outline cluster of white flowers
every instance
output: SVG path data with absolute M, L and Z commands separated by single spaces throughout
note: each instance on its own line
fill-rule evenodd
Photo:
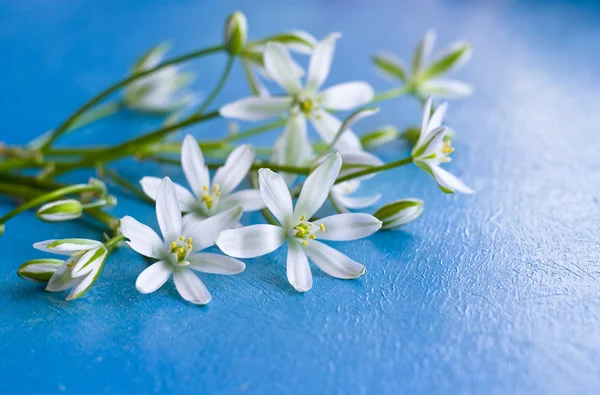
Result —
M 104 243 L 85 239 L 50 240 L 33 245 L 40 250 L 69 256 L 68 260 L 38 259 L 26 262 L 18 271 L 20 277 L 48 283 L 46 290 L 57 291 L 73 288 L 66 300 L 81 297 L 96 280 L 112 250 L 123 240 L 133 251 L 156 261 L 140 273 L 135 284 L 140 293 L 150 293 L 160 288 L 172 275 L 179 294 L 190 303 L 205 305 L 212 296 L 195 272 L 231 275 L 244 271 L 246 264 L 237 259 L 253 258 L 269 254 L 287 243 L 287 279 L 295 291 L 306 292 L 312 288 L 310 261 L 330 276 L 341 279 L 356 279 L 365 273 L 366 267 L 323 242 L 358 240 L 379 231 L 395 229 L 419 217 L 423 211 L 424 202 L 413 198 L 392 201 L 380 207 L 371 214 L 353 211 L 368 209 L 382 198 L 382 190 L 366 196 L 353 196 L 361 187 L 361 182 L 387 170 L 413 163 L 431 176 L 444 193 L 473 193 L 468 186 L 441 166 L 453 151 L 447 127 L 442 124 L 448 104 L 433 105 L 431 96 L 463 97 L 473 91 L 468 84 L 438 77 L 465 62 L 472 53 L 468 44 L 459 43 L 431 62 L 429 58 L 435 35 L 429 31 L 417 47 L 410 72 L 394 55 L 377 54 L 373 61 L 380 71 L 402 82 L 404 86 L 377 96 L 368 82 L 354 81 L 323 88 L 332 66 L 336 42 L 342 35 L 335 32 L 318 41 L 307 32 L 293 31 L 257 41 L 247 41 L 247 23 L 243 14 L 236 12 L 226 22 L 224 47 L 231 59 L 239 56 L 254 95 L 223 105 L 215 115 L 241 121 L 261 121 L 277 117 L 284 127 L 271 148 L 270 163 L 266 158 L 258 159 L 251 144 L 232 147 L 225 162 L 211 175 L 199 142 L 189 134 L 181 144 L 180 160 L 187 186 L 176 184 L 167 177 L 143 177 L 140 181 L 143 192 L 154 202 L 160 233 L 128 216 L 121 218 L 118 227 L 121 234 Z M 167 49 L 163 44 L 149 52 L 135 65 L 132 75 L 143 74 L 126 87 L 122 102 L 134 111 L 169 112 L 189 105 L 195 96 L 181 91 L 192 79 L 170 63 L 158 67 Z M 424 101 L 420 132 L 409 157 L 387 164 L 368 150 L 401 137 L 395 127 L 385 125 L 360 139 L 351 129 L 359 119 L 377 114 L 379 109 L 365 106 L 401 94 L 411 94 Z M 115 205 L 103 189 L 100 198 L 86 205 L 73 198 L 50 199 L 38 209 L 38 216 L 47 221 L 62 221 L 76 218 L 108 202 Z M 269 224 L 243 225 L 240 221 L 244 212 L 261 211 Z M 307 72 L 294 59 L 289 51 L 310 55 Z M 317 214 L 328 199 L 337 214 L 322 217 Z M 284 92 L 271 94 L 260 79 L 274 81 Z M 310 140 L 308 124 L 312 125 L 320 141 Z M 238 190 L 246 177 L 250 180 L 250 188 Z M 223 253 L 201 251 L 214 246 Z M 354 111 L 340 120 L 341 111 Z

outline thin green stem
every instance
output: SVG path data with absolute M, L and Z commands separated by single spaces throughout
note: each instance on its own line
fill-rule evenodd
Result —
M 105 211 L 99 208 L 95 208 L 86 211 L 86 214 L 94 218 L 106 226 L 110 231 L 117 232 L 120 220 L 117 218 L 111 215 Z
M 104 243 L 105 248 L 108 248 L 106 249 L 111 250 L 117 247 L 119 246 L 117 245 L 126 239 L 125 236 L 121 235 L 119 235 L 110 239 Z
M 224 45 L 218 45 L 183 55 L 164 62 L 150 69 L 138 72 L 127 77 L 107 88 L 89 100 L 77 110 L 55 130 L 51 134 L 46 142 L 41 147 L 42 151 L 46 151 L 54 142 L 58 138 L 65 133 L 68 129 L 74 125 L 79 117 L 111 94 L 124 87 L 130 83 L 143 77 L 153 73 L 168 66 L 180 63 L 206 55 L 224 50 Z
M 375 173 L 391 169 L 412 163 L 413 159 L 412 156 L 396 161 L 392 162 L 379 166 L 373 166 L 360 171 L 349 174 L 336 180 L 335 184 L 336 184 L 353 179 Z
M 200 107 L 197 112 L 197 114 L 202 114 L 212 103 L 223 88 L 227 80 L 231 70 L 235 57 L 229 54 L 225 68 L 216 86 Z
M 240 140 L 269 131 L 276 128 L 284 126 L 288 120 L 281 119 L 259 127 L 253 128 L 243 132 L 235 134 L 230 135 L 223 140 L 229 142 Z
M 83 184 L 78 184 L 69 186 L 44 194 L 33 199 L 16 208 L 2 217 L 0 219 L 0 224 L 4 224 L 10 219 L 27 210 L 66 195 L 84 192 L 96 192 L 103 193 L 104 191 L 101 186 L 97 185 Z
M 163 138 L 169 133 L 184 127 L 203 121 L 217 117 L 219 114 L 217 110 L 213 112 L 201 115 L 193 115 L 180 122 L 163 127 L 151 132 L 124 142 L 113 147 L 108 148 L 86 156 L 81 161 L 69 163 L 57 163 L 54 173 L 55 176 L 76 169 L 84 167 L 92 167 L 99 164 L 119 159 L 143 150 L 145 146 Z
M 141 200 L 154 206 L 154 200 L 149 197 L 138 187 L 123 177 L 119 175 L 111 170 L 107 168 L 102 168 L 101 173 L 109 178 L 122 188 L 130 192 Z
M 252 164 L 250 170 L 254 171 L 258 170 L 262 168 L 268 168 L 276 172 L 283 172 L 296 174 L 301 175 L 307 175 L 311 172 L 309 167 L 300 167 L 280 165 L 264 161 L 257 161 Z M 171 158 L 167 158 L 159 156 L 148 156 L 144 159 L 149 159 L 154 161 L 158 163 L 181 166 L 181 162 L 179 159 Z M 209 169 L 214 170 L 224 166 L 224 163 L 206 163 L 206 165 Z
M 44 192 L 34 187 L 23 185 L 18 185 L 10 183 L 0 183 L 0 194 L 18 198 L 23 198 L 29 200 L 34 198 Z

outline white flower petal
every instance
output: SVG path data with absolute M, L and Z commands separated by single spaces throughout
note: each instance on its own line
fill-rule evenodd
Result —
M 220 116 L 227 118 L 231 118 L 249 121 L 257 121 L 266 119 L 283 114 L 291 108 L 293 101 L 292 97 L 253 97 L 245 98 L 228 104 L 220 108 Z
M 357 81 L 335 85 L 321 92 L 320 96 L 322 100 L 322 105 L 326 108 L 332 110 L 350 110 L 364 105 L 372 101 L 375 95 L 373 88 L 365 82 Z
M 291 41 L 284 44 L 290 50 L 298 53 L 305 54 L 310 54 L 313 50 L 314 46 L 317 44 L 317 40 L 310 34 L 306 32 L 301 30 L 297 30 L 293 29 L 284 33 L 284 35 L 290 35 L 298 37 L 306 43 L 297 42 Z
M 226 275 L 233 275 L 242 272 L 245 268 L 245 264 L 237 259 L 218 254 L 208 253 L 200 253 L 189 256 L 186 260 L 191 263 L 187 268 L 207 273 Z
M 435 42 L 436 36 L 436 32 L 433 30 L 428 30 L 422 39 L 417 46 L 413 59 L 412 66 L 413 74 L 416 73 L 427 64 Z
M 51 292 L 57 292 L 62 291 L 69 288 L 73 286 L 74 280 L 71 275 L 71 270 L 66 266 L 74 260 L 68 259 L 64 264 L 57 269 L 50 279 L 45 289 Z
M 338 153 L 334 153 L 325 159 L 307 178 L 303 186 L 296 204 L 293 215 L 293 220 L 298 220 L 303 215 L 308 219 L 312 217 L 315 212 L 319 209 L 327 198 L 336 179 L 340 170 L 342 163 L 342 159 Z
M 105 261 L 103 259 L 98 265 L 94 266 L 92 270 L 88 274 L 83 277 L 79 277 L 74 285 L 72 290 L 69 294 L 66 299 L 68 301 L 76 299 L 84 295 L 96 281 L 103 267 Z
M 140 254 L 151 258 L 160 259 L 162 253 L 165 247 L 163 242 L 153 229 L 129 216 L 127 216 L 121 219 L 120 230 L 123 235 L 129 240 L 127 243 L 131 248 Z
M 336 194 L 336 198 L 340 204 L 350 209 L 363 209 L 371 206 L 378 202 L 382 195 L 378 193 L 374 195 L 362 197 L 351 197 L 339 194 Z
M 302 89 L 297 69 L 295 66 L 296 64 L 292 59 L 288 51 L 283 45 L 275 43 L 268 43 L 264 53 L 264 65 L 267 72 L 271 78 L 272 78 L 290 94 L 296 94 Z
M 472 85 L 456 80 L 437 79 L 426 81 L 419 86 L 419 92 L 424 95 L 430 95 L 442 98 L 453 99 L 472 95 L 474 90 Z
M 432 98 L 428 97 L 424 105 L 422 115 L 422 124 L 420 133 L 419 138 L 413 149 L 414 150 L 421 146 L 423 144 L 424 140 L 427 136 L 428 126 L 431 115 Z
M 179 204 L 182 211 L 186 212 L 192 210 L 196 202 L 196 200 L 192 194 L 184 187 L 176 183 L 173 183 Z M 158 195 L 158 190 L 161 183 L 163 179 L 156 177 L 152 177 L 146 176 L 141 179 L 140 183 L 145 194 L 151 198 L 155 201 Z
M 261 195 L 260 190 L 256 189 L 247 189 L 245 190 L 239 191 L 231 194 L 224 199 L 219 202 L 219 207 L 224 209 L 229 208 L 240 206 L 244 212 L 260 210 L 260 209 L 266 208 Z
M 321 270 L 334 277 L 342 279 L 353 279 L 359 277 L 365 273 L 365 267 L 362 265 L 354 261 L 345 255 L 331 247 L 314 240 L 308 243 L 308 246 L 304 247 L 304 250 L 310 260 L 318 266 Z
M 208 290 L 203 283 L 192 271 L 185 268 L 174 270 L 174 281 L 177 289 L 182 298 L 192 303 L 200 305 L 205 305 L 209 303 L 211 299 L 211 296 Z
M 291 226 L 293 208 L 291 196 L 287 186 L 282 177 L 269 169 L 263 168 L 258 171 L 259 177 L 259 185 L 262 198 L 266 206 L 277 219 L 283 227 L 287 227 Z
M 447 103 L 443 103 L 439 106 L 438 106 L 429 120 L 427 127 L 427 132 L 429 132 L 441 126 L 442 126 L 443 119 L 447 110 Z
M 209 172 L 204 160 L 203 155 L 197 141 L 193 136 L 188 134 L 183 141 L 181 155 L 182 168 L 189 185 L 196 196 L 198 197 L 202 195 L 203 187 L 210 185 L 210 179 Z M 181 204 L 182 200 L 176 186 L 176 191 Z
M 165 176 L 159 187 L 156 202 L 156 213 L 158 221 L 163 237 L 164 242 L 167 244 L 179 238 L 182 230 L 182 221 L 181 212 L 173 184 L 169 178 Z
M 329 73 L 335 49 L 336 40 L 341 37 L 341 33 L 332 33 L 319 42 L 317 44 L 310 59 L 306 88 L 308 90 L 312 90 L 316 91 L 325 81 Z
M 441 188 L 446 192 L 454 193 L 452 192 L 457 191 L 464 193 L 471 194 L 475 192 L 470 188 L 462 181 L 458 178 L 452 174 L 440 167 L 435 165 L 430 165 L 430 169 L 436 181 Z
M 319 220 L 319 224 L 324 224 L 325 231 L 318 231 L 317 238 L 322 240 L 345 241 L 361 239 L 374 233 L 382 227 L 381 221 L 371 215 L 363 213 L 345 213 L 326 217 Z
M 241 228 L 223 231 L 216 242 L 217 246 L 227 255 L 238 258 L 251 258 L 261 256 L 269 253 L 280 247 L 286 240 L 286 232 L 284 228 L 272 225 L 263 224 L 259 225 L 254 225 Z
M 342 126 L 342 122 L 334 116 L 326 111 L 320 111 L 311 118 L 311 122 L 322 139 L 327 143 L 331 143 Z M 346 130 L 338 139 L 334 147 L 341 150 L 361 150 L 362 148 L 359 138 L 350 130 Z
M 290 284 L 299 292 L 306 292 L 312 288 L 312 276 L 307 257 L 299 242 L 293 240 L 288 243 L 288 250 L 286 266 L 287 277 Z
M 227 195 L 238 186 L 247 174 L 254 161 L 255 155 L 251 145 L 241 145 L 236 148 L 228 157 L 224 165 L 218 169 L 213 180 L 213 186 L 218 185 L 222 195 Z
M 78 259 L 74 267 L 72 267 L 72 271 L 71 276 L 74 278 L 80 277 L 89 273 L 96 269 L 103 264 L 109 251 L 105 247 L 101 247 L 96 249 L 88 251 Z
M 33 244 L 33 247 L 41 251 L 62 255 L 72 255 L 76 253 L 90 250 L 103 245 L 101 242 L 94 240 L 74 238 L 69 239 L 53 239 Z
M 173 266 L 170 264 L 163 261 L 158 261 L 141 272 L 136 281 L 136 287 L 138 291 L 145 294 L 154 292 L 164 284 L 170 277 L 173 271 Z
M 199 251 L 213 245 L 223 230 L 230 229 L 236 226 L 243 212 L 241 207 L 238 206 L 214 215 L 206 219 L 199 222 L 196 221 L 186 222 L 186 228 L 183 229 L 183 233 L 185 237 L 191 237 L 193 245 L 192 249 L 193 253 Z

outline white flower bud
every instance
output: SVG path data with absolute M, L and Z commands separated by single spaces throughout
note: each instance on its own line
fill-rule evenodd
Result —
M 4 224 L 0 224 L 0 238 L 4 233 L 5 229 L 5 225 Z
M 22 278 L 30 281 L 39 282 L 48 282 L 57 269 L 65 262 L 58 259 L 51 259 L 45 258 L 43 259 L 36 259 L 28 261 L 21 265 L 17 271 L 17 274 Z
M 382 229 L 388 230 L 395 229 L 415 219 L 420 216 L 424 209 L 424 202 L 418 199 L 403 199 L 385 205 L 378 209 L 373 215 L 383 222 Z
M 73 199 L 66 199 L 48 203 L 40 207 L 36 213 L 37 217 L 44 221 L 51 222 L 55 222 L 66 221 L 78 218 L 81 216 L 83 209 L 80 201 Z
M 237 55 L 241 53 L 246 46 L 247 36 L 247 21 L 245 16 L 242 12 L 236 11 L 228 17 L 225 28 L 225 46 L 230 54 Z
M 372 149 L 389 143 L 399 138 L 400 134 L 397 128 L 391 125 L 388 125 L 372 131 L 365 134 L 361 137 L 361 143 L 365 149 Z

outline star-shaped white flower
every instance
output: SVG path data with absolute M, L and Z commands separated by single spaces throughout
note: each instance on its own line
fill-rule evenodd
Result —
M 287 267 L 287 276 L 291 285 L 299 292 L 307 292 L 312 286 L 312 276 L 308 262 L 308 258 L 322 270 L 334 277 L 344 279 L 354 279 L 365 273 L 364 267 L 328 245 L 321 243 L 316 239 L 341 241 L 354 240 L 369 236 L 380 228 L 382 223 L 372 215 L 357 213 L 332 215 L 321 219 L 316 222 L 309 221 L 327 198 L 341 168 L 342 158 L 336 153 L 329 157 L 311 173 L 304 184 L 294 209 L 292 199 L 287 186 L 281 176 L 268 169 L 259 169 L 259 183 L 261 193 L 267 207 L 279 222 L 280 226 L 261 224 L 223 231 L 215 243 L 228 255 L 240 258 L 250 258 L 264 255 L 273 251 L 288 242 Z
M 473 190 L 466 185 L 458 178 L 439 166 L 443 163 L 451 161 L 450 155 L 454 150 L 449 139 L 445 139 L 448 129 L 441 125 L 447 108 L 447 102 L 440 105 L 431 116 L 431 97 L 426 102 L 423 111 L 422 127 L 419 138 L 412 150 L 413 162 L 434 177 L 441 190 L 447 193 L 453 193 L 457 191 L 465 193 L 473 193 Z
M 66 298 L 67 301 L 81 297 L 85 294 L 97 279 L 102 269 L 108 253 L 108 251 L 101 242 L 93 240 L 72 238 L 74 239 L 50 240 L 36 243 L 32 246 L 39 250 L 56 254 L 70 256 L 62 265 L 58 266 L 46 286 L 46 290 L 52 292 L 57 292 L 72 288 L 72 290 Z
M 187 134 L 182 145 L 181 161 L 183 170 L 189 185 L 191 192 L 181 185 L 174 183 L 175 192 L 182 212 L 188 213 L 184 218 L 184 223 L 191 221 L 199 221 L 240 205 L 244 211 L 253 211 L 265 208 L 259 191 L 255 189 L 249 189 L 233 192 L 246 176 L 253 163 L 255 155 L 250 145 L 243 145 L 236 148 L 228 157 L 224 166 L 217 170 L 211 184 L 210 175 L 200 148 L 193 136 Z M 156 201 L 162 179 L 155 177 L 144 177 L 140 182 L 145 193 Z
M 193 80 L 193 76 L 189 73 L 184 73 L 180 71 L 179 67 L 172 65 L 163 68 L 146 76 L 140 78 L 127 85 L 124 91 L 123 103 L 129 108 L 136 111 L 155 113 L 167 113 L 187 106 L 196 101 L 195 95 L 181 91 Z M 150 69 L 158 65 L 164 58 L 168 49 L 168 44 L 160 44 L 151 50 L 140 59 L 133 68 L 133 74 Z
M 280 44 L 268 43 L 264 55 L 264 65 L 268 75 L 287 91 L 288 95 L 272 97 L 249 97 L 226 105 L 219 110 L 223 117 L 252 121 L 257 121 L 280 115 L 289 115 L 289 121 L 284 135 L 300 144 L 297 148 L 301 153 L 305 151 L 309 143 L 306 137 L 306 119 L 310 119 L 317 132 L 325 142 L 331 142 L 340 128 L 342 122 L 331 114 L 328 110 L 350 110 L 372 101 L 374 94 L 372 87 L 366 83 L 357 81 L 336 85 L 323 91 L 319 91 L 329 73 L 335 46 L 336 39 L 340 37 L 340 33 L 334 33 L 317 43 L 311 57 L 305 87 L 301 85 L 297 64 L 293 61 L 287 49 Z M 337 142 L 336 149 L 361 149 L 360 141 L 354 133 L 346 131 Z M 294 158 L 302 158 L 301 154 L 294 153 Z M 289 160 L 286 164 L 298 165 Z
M 144 256 L 158 260 L 139 275 L 136 282 L 136 288 L 142 293 L 151 293 L 159 288 L 173 275 L 177 290 L 184 299 L 195 304 L 207 304 L 211 299 L 211 295 L 203 283 L 190 269 L 201 272 L 228 275 L 237 274 L 245 269 L 245 265 L 236 259 L 213 253 L 196 253 L 199 251 L 212 246 L 221 232 L 234 226 L 242 215 L 242 208 L 236 207 L 220 213 L 200 222 L 183 223 L 174 185 L 167 176 L 161 183 L 158 189 L 156 204 L 156 214 L 162 235 L 162 239 L 149 227 L 128 216 L 121 219 L 121 233 L 130 240 L 127 243 L 132 249 Z
M 443 79 L 438 77 L 460 67 L 469 60 L 472 52 L 469 44 L 465 42 L 456 42 L 449 47 L 440 55 L 432 61 L 429 60 L 435 42 L 436 34 L 434 30 L 428 30 L 417 46 L 412 61 L 412 67 L 409 72 L 403 61 L 392 54 L 384 52 L 375 55 L 374 62 L 380 72 L 394 80 L 402 82 L 422 97 L 433 96 L 443 98 L 458 98 L 471 95 L 473 91 L 472 86 L 461 81 L 450 79 Z

